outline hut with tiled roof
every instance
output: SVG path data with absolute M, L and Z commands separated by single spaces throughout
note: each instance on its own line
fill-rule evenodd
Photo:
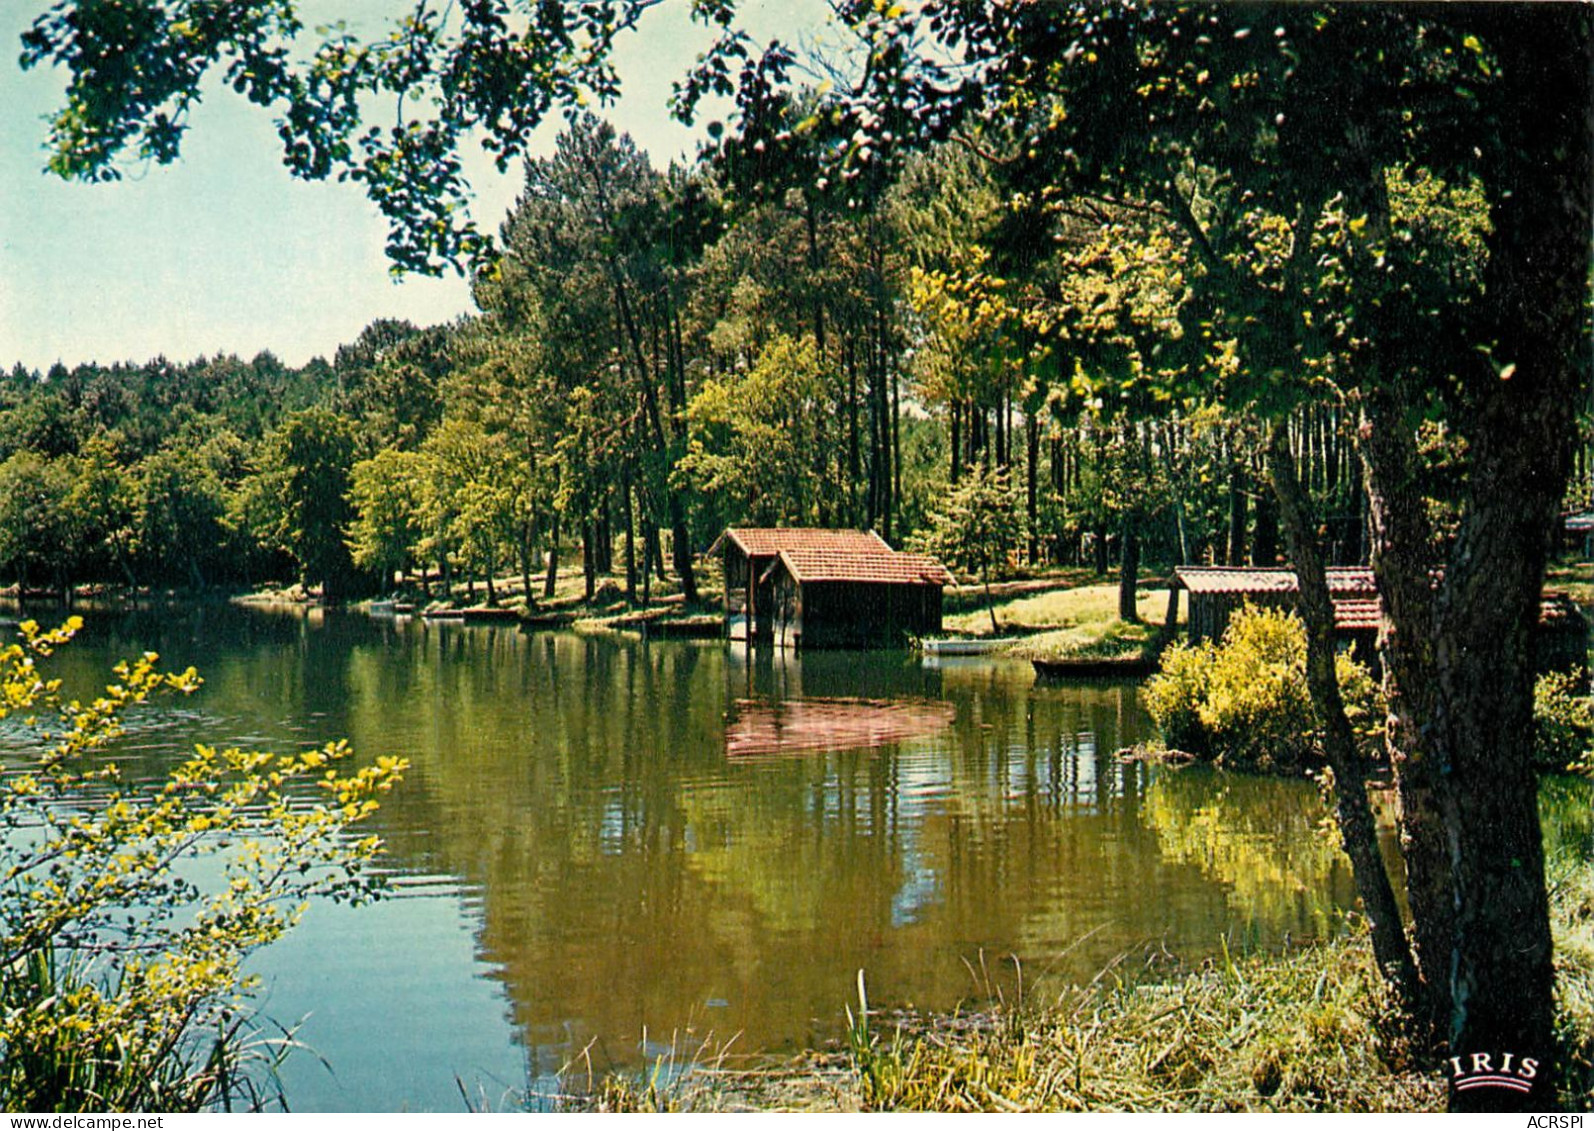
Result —
M 941 631 L 943 586 L 957 583 L 947 569 L 932 557 L 896 551 L 873 531 L 790 528 L 729 528 L 709 551 L 721 553 L 724 565 L 726 615 L 731 637 L 795 648 L 893 647 Z
M 1181 567 L 1175 570 L 1178 585 L 1188 592 L 1188 634 L 1190 641 L 1220 640 L 1233 612 L 1245 604 L 1294 610 L 1298 582 L 1293 571 L 1285 568 Z M 1330 567 L 1325 571 L 1334 611 L 1335 636 L 1343 646 L 1354 646 L 1358 659 L 1376 665 L 1376 644 L 1382 609 L 1373 572 L 1369 567 Z M 1588 623 L 1577 606 L 1565 593 L 1546 591 L 1541 600 L 1541 612 L 1535 643 L 1538 670 L 1574 671 L 1586 668 L 1588 649 Z
M 1294 572 L 1287 568 L 1238 567 L 1180 567 L 1174 570 L 1178 585 L 1188 593 L 1187 629 L 1190 641 L 1220 640 L 1232 615 L 1242 605 L 1293 610 L 1296 604 L 1297 582 Z M 1336 634 L 1360 640 L 1370 631 L 1375 638 L 1379 616 L 1378 596 L 1373 571 L 1367 567 L 1329 567 L 1326 571 L 1330 596 L 1334 603 Z M 1360 648 L 1363 657 L 1370 655 L 1370 648 Z

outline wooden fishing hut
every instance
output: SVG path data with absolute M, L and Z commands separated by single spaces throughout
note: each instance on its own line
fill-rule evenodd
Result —
M 1293 569 L 1270 567 L 1180 567 L 1175 570 L 1176 584 L 1188 593 L 1187 633 L 1189 641 L 1220 640 L 1233 613 L 1244 605 L 1295 610 L 1298 584 Z M 1326 570 L 1328 586 L 1334 604 L 1336 635 L 1347 643 L 1356 642 L 1358 655 L 1367 660 L 1375 643 L 1380 612 L 1375 579 L 1369 567 L 1331 567 Z
M 1181 567 L 1174 571 L 1178 585 L 1188 592 L 1188 640 L 1220 640 L 1234 611 L 1244 605 L 1295 610 L 1298 583 L 1293 571 L 1285 568 Z M 1383 610 L 1371 567 L 1328 567 L 1326 578 L 1334 608 L 1334 634 L 1342 647 L 1354 647 L 1358 659 L 1377 667 L 1376 643 Z M 1539 624 L 1535 639 L 1536 663 L 1539 670 L 1577 671 L 1587 669 L 1588 623 L 1579 608 L 1564 592 L 1548 591 L 1542 595 Z
M 725 583 L 725 613 L 731 638 L 795 648 L 861 648 L 901 646 L 909 639 L 941 631 L 943 586 L 957 582 L 942 564 L 930 557 L 896 551 L 873 531 L 793 528 L 728 528 L 709 552 L 722 554 Z

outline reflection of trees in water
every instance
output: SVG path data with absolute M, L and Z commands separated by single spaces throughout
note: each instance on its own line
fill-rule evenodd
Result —
M 1188 860 L 1166 859 L 1155 829 L 1139 817 L 1149 771 L 1110 756 L 1143 732 L 1133 688 L 1033 688 L 997 673 L 933 673 L 845 656 L 786 672 L 781 687 L 806 694 L 844 688 L 855 673 L 873 694 L 918 697 L 941 684 L 933 736 L 749 762 L 725 759 L 729 703 L 745 683 L 717 648 L 641 647 L 561 635 L 502 641 L 434 629 L 419 646 L 351 657 L 349 679 L 373 728 L 403 725 L 392 691 L 429 700 L 414 793 L 386 816 L 398 858 L 466 876 L 483 899 L 482 951 L 500 968 L 526 1040 L 555 1062 L 598 1033 L 621 1059 L 643 1027 L 745 1030 L 748 1046 L 807 1039 L 814 1022 L 830 1032 L 857 968 L 865 968 L 880 1000 L 947 1006 L 979 990 L 964 963 L 1016 950 L 1030 967 L 1086 978 L 1123 949 L 1172 934 L 1176 947 L 1209 949 L 1230 923 L 1228 894 Z M 1293 914 L 1278 929 L 1302 929 Z
M 328 618 L 320 627 L 277 622 L 195 659 L 210 680 L 202 705 L 242 729 L 347 734 L 362 753 L 409 756 L 414 768 L 377 819 L 399 871 L 461 877 L 479 908 L 478 951 L 499 973 L 536 1072 L 554 1068 L 597 1034 L 615 1059 L 629 1062 L 644 1026 L 656 1037 L 678 1027 L 745 1033 L 743 1048 L 801 1042 L 834 1034 L 861 967 L 880 1001 L 947 1007 L 981 989 L 964 964 L 1017 952 L 1028 970 L 1086 978 L 1121 951 L 1156 938 L 1187 952 L 1210 949 L 1234 917 L 1232 889 L 1193 860 L 1166 853 L 1160 825 L 1141 816 L 1152 772 L 1111 755 L 1146 732 L 1132 687 L 1036 686 L 1024 666 L 984 663 L 931 670 L 900 654 L 844 654 L 766 662 L 723 647 L 674 642 L 645 645 L 562 633 L 527 636 L 502 628 Z M 841 696 L 933 706 L 934 734 L 790 756 L 729 760 L 725 743 L 734 699 Z M 1274 928 L 1301 931 L 1296 914 Z
M 1181 771 L 1160 773 L 1146 792 L 1142 812 L 1170 860 L 1197 865 L 1210 878 L 1226 886 L 1233 913 L 1245 923 L 1292 923 L 1321 937 L 1337 929 L 1337 909 L 1354 903 L 1354 890 L 1338 840 L 1313 784 L 1295 779 L 1239 775 L 1193 767 Z

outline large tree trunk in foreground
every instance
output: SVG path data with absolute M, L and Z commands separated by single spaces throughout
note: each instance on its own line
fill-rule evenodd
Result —
M 1412 427 L 1403 405 L 1370 401 L 1364 440 L 1375 534 L 1375 563 L 1384 597 L 1394 690 L 1416 708 L 1390 738 L 1402 778 L 1416 769 L 1426 796 L 1438 804 L 1454 902 L 1445 909 L 1412 899 L 1420 943 L 1429 918 L 1443 914 L 1450 924 L 1449 1054 L 1462 1073 L 1509 1072 L 1529 1084 L 1528 1093 L 1497 1086 L 1452 1090 L 1452 1106 L 1465 1109 L 1543 1110 L 1553 1103 L 1553 970 L 1536 781 L 1531 762 L 1533 638 L 1548 549 L 1575 446 L 1575 409 L 1584 399 L 1592 162 L 1588 126 L 1590 15 L 1585 5 L 1496 5 L 1462 10 L 1455 18 L 1483 32 L 1499 63 L 1491 126 L 1514 152 L 1487 184 L 1492 223 L 1476 368 L 1461 374 L 1463 404 L 1452 423 L 1467 445 L 1467 477 L 1460 526 L 1436 587 L 1410 567 L 1425 557 L 1398 501 L 1398 438 Z M 1435 977 L 1437 955 L 1427 954 L 1424 974 Z M 1407 807 L 1406 822 L 1433 819 Z
M 1387 708 L 1386 743 L 1396 780 L 1401 812 L 1400 834 L 1416 959 L 1422 980 L 1421 1027 L 1443 1033 L 1451 1010 L 1450 963 L 1453 947 L 1454 890 L 1442 795 L 1443 767 L 1428 724 L 1438 710 L 1431 646 L 1433 623 L 1433 534 L 1418 478 L 1419 460 L 1409 420 L 1394 406 L 1376 398 L 1362 419 L 1361 438 L 1372 531 L 1371 557 L 1384 607 L 1379 646 Z
M 1282 529 L 1298 583 L 1298 608 L 1307 632 L 1307 680 L 1313 703 L 1324 729 L 1324 753 L 1333 772 L 1336 814 L 1344 850 L 1351 863 L 1354 881 L 1369 923 L 1375 957 L 1381 972 L 1409 1014 L 1416 1003 L 1417 974 L 1394 892 L 1379 849 L 1376 822 L 1368 800 L 1363 767 L 1343 702 L 1336 671 L 1333 606 L 1307 495 L 1298 478 L 1282 421 L 1272 428 L 1268 449 L 1270 478 L 1277 498 Z

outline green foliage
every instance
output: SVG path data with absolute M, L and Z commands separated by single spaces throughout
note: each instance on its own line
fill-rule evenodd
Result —
M 496 599 L 493 578 L 498 566 L 511 556 L 520 524 L 528 506 L 529 471 L 503 432 L 490 432 L 477 420 L 460 417 L 447 417 L 423 446 L 420 466 L 430 475 L 424 489 L 424 522 L 439 546 L 445 546 L 463 568 L 487 579 L 490 603 Z
M 239 511 L 244 521 L 266 545 L 289 553 L 297 564 L 301 583 L 321 586 L 328 601 L 343 598 L 353 578 L 353 565 L 347 540 L 354 517 L 348 498 L 352 465 L 356 462 L 357 438 L 353 422 L 320 406 L 292 413 L 261 447 L 257 466 Z
M 203 585 L 207 572 L 218 563 L 228 536 L 224 524 L 226 500 L 220 480 L 194 450 L 180 445 L 160 450 L 140 463 L 135 488 L 133 526 L 134 552 L 147 576 L 180 577 L 197 588 Z
M 1304 627 L 1292 612 L 1247 607 L 1235 612 L 1220 644 L 1174 645 L 1163 654 L 1160 671 L 1145 685 L 1145 702 L 1169 746 L 1197 754 L 1226 767 L 1291 772 L 1321 761 L 1320 734 L 1305 676 L 1306 640 Z M 1335 663 L 1348 715 L 1370 753 L 1373 722 L 1378 718 L 1375 687 L 1366 667 L 1342 652 Z
M 1169 748 L 1211 756 L 1209 737 L 1202 720 L 1201 708 L 1207 702 L 1212 672 L 1216 662 L 1215 649 L 1209 646 L 1180 643 L 1166 647 L 1160 659 L 1159 671 L 1143 686 L 1143 701 L 1159 729 L 1165 743 Z
M 823 433 L 828 399 L 813 343 L 779 334 L 764 347 L 750 371 L 706 380 L 687 407 L 690 430 L 687 455 L 677 464 L 677 475 L 720 502 L 726 511 L 755 526 L 817 525 L 829 486 Z
M 1538 677 L 1534 689 L 1534 724 L 1533 761 L 1540 768 L 1558 771 L 1570 769 L 1588 770 L 1594 763 L 1594 698 L 1587 693 L 1587 675 L 1551 671 Z
M 253 982 L 241 969 L 245 956 L 286 932 L 312 897 L 361 901 L 375 890 L 363 867 L 380 849 L 378 838 L 350 835 L 399 779 L 405 765 L 392 757 L 348 773 L 338 767 L 350 751 L 341 743 L 291 756 L 200 746 L 159 782 L 126 782 L 106 753 L 128 712 L 165 693 L 190 693 L 200 684 L 196 673 L 163 674 L 153 653 L 115 668 L 116 681 L 93 701 L 68 700 L 47 672 L 48 659 L 81 625 L 75 618 L 54 632 L 25 621 L 18 642 L 0 649 L 0 716 L 12 740 L 26 736 L 0 787 L 0 821 L 9 849 L 0 882 L 0 1100 L 6 1110 L 193 1110 L 247 1096 L 250 1082 L 239 1074 L 248 1052 L 242 1027 Z
M 51 460 L 33 452 L 22 450 L 0 464 L 0 570 L 22 586 L 38 582 L 58 585 L 66 574 L 75 547 L 68 499 L 73 486 L 70 471 L 62 460 Z
M 374 457 L 356 463 L 351 470 L 350 500 L 356 514 L 350 533 L 350 548 L 355 565 L 378 572 L 385 578 L 407 565 L 416 553 L 424 533 L 424 510 L 426 503 L 427 459 L 418 453 L 385 448 Z
M 1007 472 L 975 465 L 948 494 L 943 508 L 930 514 L 928 530 L 914 543 L 924 552 L 937 556 L 944 562 L 986 581 L 1006 574 L 1010 556 L 1017 553 L 1024 530 L 1022 510 L 1016 503 Z

